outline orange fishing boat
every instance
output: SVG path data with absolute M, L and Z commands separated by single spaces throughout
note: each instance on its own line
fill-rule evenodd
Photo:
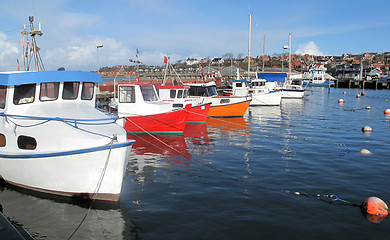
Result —
M 224 96 L 218 96 L 215 82 L 209 82 L 207 83 L 196 83 L 188 84 L 190 88 L 188 93 L 191 98 L 196 99 L 200 103 L 211 103 L 211 104 L 208 116 L 211 117 L 218 117 L 222 118 L 235 117 L 242 117 L 246 112 L 248 108 L 251 101 L 251 97 Z

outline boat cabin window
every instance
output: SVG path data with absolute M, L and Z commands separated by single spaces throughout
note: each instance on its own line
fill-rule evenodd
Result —
M 230 99 L 221 99 L 220 102 L 220 104 L 225 104 L 230 103 Z
M 209 96 L 213 96 L 218 95 L 216 89 L 216 87 L 214 86 L 209 86 L 208 88 Z
M 15 105 L 31 103 L 34 102 L 35 96 L 35 94 L 36 84 L 27 84 L 23 85 L 19 85 L 15 86 L 14 91 L 14 97 L 13 101 Z
M 2 147 L 6 146 L 6 139 L 5 135 L 0 133 L 0 147 Z
M 64 82 L 63 89 L 63 91 L 62 98 L 66 100 L 72 100 L 77 99 L 79 90 L 79 82 Z
M 176 97 L 176 90 L 172 89 L 171 91 L 170 89 L 170 98 L 173 99 Z
M 183 98 L 183 90 L 178 90 L 177 98 Z
M 58 99 L 59 87 L 59 83 L 57 82 L 54 82 L 50 83 L 41 83 L 40 94 L 39 99 L 40 97 L 40 101 L 51 101 L 56 100 Z
M 140 85 L 140 88 L 145 102 L 146 101 L 157 101 L 158 99 L 154 90 L 153 86 L 151 85 Z
M 90 82 L 85 82 L 83 83 L 81 99 L 84 100 L 92 100 L 94 95 L 94 83 Z
M 7 89 L 6 86 L 2 85 L 0 85 L 0 109 L 4 109 L 5 108 L 6 98 Z
M 18 137 L 17 142 L 19 148 L 21 149 L 32 150 L 36 149 L 37 143 L 34 137 L 24 136 L 22 135 Z
M 235 82 L 236 87 L 241 88 L 242 87 L 242 83 L 240 82 L 236 83 Z
M 135 103 L 135 90 L 134 86 L 119 86 L 119 102 L 124 103 Z
M 208 92 L 206 87 L 198 86 L 191 86 L 189 90 L 189 95 L 192 96 L 209 96 Z

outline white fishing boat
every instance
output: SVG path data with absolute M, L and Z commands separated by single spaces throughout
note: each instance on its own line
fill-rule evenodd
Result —
M 251 80 L 245 79 L 240 79 L 232 80 L 232 87 L 231 96 L 246 96 L 251 97 L 251 101 L 249 106 L 278 106 L 280 105 L 282 93 L 281 90 L 270 90 L 266 85 L 266 79 L 260 79 L 256 78 Z
M 117 201 L 120 195 L 123 178 L 133 140 L 127 140 L 126 131 L 116 123 L 116 117 L 107 114 L 95 108 L 95 97 L 96 85 L 103 82 L 99 73 L 72 71 L 41 71 L 39 72 L 4 72 L 0 74 L 0 177 L 10 184 L 27 189 L 56 195 L 112 201 Z
M 303 80 L 303 84 L 308 86 L 323 87 L 333 86 L 334 84 L 333 77 L 328 74 L 326 74 L 326 70 L 328 70 L 322 65 L 318 65 L 320 66 L 312 66 L 309 70 L 309 71 L 302 74 L 302 76 L 301 80 Z M 294 79 L 294 75 L 290 77 L 292 78 L 290 79 Z

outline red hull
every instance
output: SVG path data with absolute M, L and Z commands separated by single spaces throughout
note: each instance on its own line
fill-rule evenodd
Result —
M 154 133 L 182 133 L 185 127 L 188 120 L 189 112 L 191 105 L 187 105 L 184 110 L 177 110 L 169 112 L 158 114 L 129 117 L 126 117 L 127 120 L 124 126 L 125 130 L 129 132 L 140 133 L 147 133 L 145 132 Z
M 211 103 L 207 104 L 192 107 L 191 108 L 189 111 L 188 123 L 206 123 Z

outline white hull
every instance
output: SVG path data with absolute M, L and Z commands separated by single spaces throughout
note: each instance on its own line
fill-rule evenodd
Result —
M 302 90 L 287 90 L 283 89 L 282 92 L 282 98 L 303 98 L 304 96 L 304 91 Z
M 281 101 L 282 93 L 282 91 L 273 91 L 275 92 L 262 93 L 254 94 L 250 95 L 252 96 L 252 100 L 250 104 L 250 106 L 279 106 Z
M 123 176 L 126 166 L 130 153 L 131 144 L 125 144 L 117 144 L 101 146 L 102 150 L 96 148 L 88 149 L 81 149 L 70 152 L 55 152 L 43 154 L 36 153 L 32 154 L 21 154 L 17 155 L 1 154 L 0 162 L 1 176 L 5 181 L 17 186 L 37 191 L 59 195 L 75 197 L 84 197 L 95 198 L 101 200 L 110 200 L 114 201 L 119 198 L 122 184 Z

